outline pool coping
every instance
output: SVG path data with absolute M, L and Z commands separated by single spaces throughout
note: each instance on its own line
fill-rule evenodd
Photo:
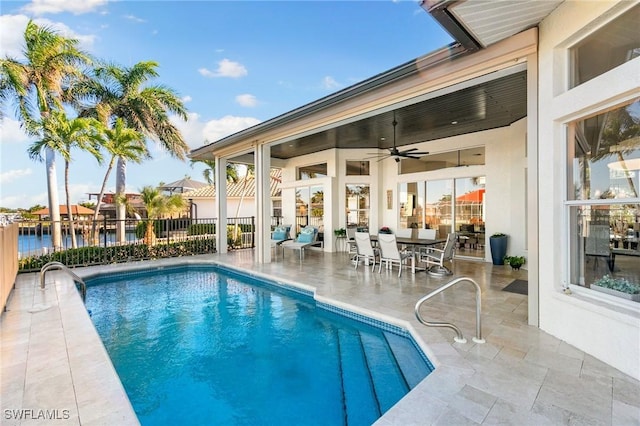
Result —
M 16 335 L 17 341 L 24 343 L 18 335 L 27 323 L 30 331 L 26 346 L 21 344 L 2 352 L 3 368 L 3 384 L 2 389 L 3 409 L 22 410 L 27 416 L 50 415 L 50 411 L 73 424 L 91 425 L 102 424 L 134 425 L 140 424 L 117 373 L 94 326 L 71 277 L 60 271 L 49 271 L 46 276 L 46 285 L 43 292 L 39 287 L 39 275 L 35 273 L 19 275 L 1 324 L 3 346 L 7 333 Z M 174 258 L 73 269 L 75 273 L 84 280 L 115 272 L 122 273 L 169 267 L 194 266 L 216 266 L 310 293 L 317 303 L 322 303 L 398 327 L 406 331 L 435 368 L 425 379 L 407 394 L 375 423 L 389 424 L 385 418 L 389 412 L 402 407 L 406 403 L 413 404 L 414 396 L 422 399 L 421 383 L 438 372 L 440 363 L 436 354 L 407 321 L 320 295 L 315 287 L 254 270 L 248 270 L 210 258 Z M 46 353 L 50 357 L 51 337 L 43 336 L 36 327 L 43 312 L 47 312 L 43 318 L 52 334 L 63 338 L 64 346 L 57 344 L 57 357 L 62 365 L 58 367 L 61 375 L 51 373 L 61 385 L 49 386 L 36 378 L 30 371 L 38 372 L 45 368 L 41 354 Z M 25 377 L 22 388 L 14 382 L 8 386 L 3 385 L 6 379 L 20 374 L 21 370 Z M 5 371 L 5 364 L 16 367 L 7 375 Z M 2 424 L 21 424 L 8 422 L 5 415 Z M 9 389 L 12 394 L 6 399 L 5 392 Z

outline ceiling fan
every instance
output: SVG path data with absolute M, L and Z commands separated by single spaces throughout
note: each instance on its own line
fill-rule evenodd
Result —
M 393 157 L 396 162 L 399 162 L 401 158 L 419 159 L 421 156 L 429 154 L 429 152 L 424 152 L 418 151 L 418 148 L 412 148 L 405 150 L 399 150 L 396 146 L 396 127 L 398 123 L 395 117 L 395 110 L 392 124 L 393 126 L 393 148 L 385 148 L 390 152 L 379 158 L 380 153 L 371 153 L 371 155 L 375 155 L 379 157 L 378 162 L 383 160 L 387 158 Z

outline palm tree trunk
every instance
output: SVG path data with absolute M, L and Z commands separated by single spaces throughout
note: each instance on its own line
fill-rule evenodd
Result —
M 126 208 L 124 200 L 126 196 L 126 161 L 122 158 L 118 158 L 116 176 L 116 217 L 117 221 L 116 228 L 116 239 L 117 243 L 125 243 L 125 230 Z
M 617 151 L 617 155 L 625 173 L 626 178 L 633 195 L 634 198 L 637 198 L 638 196 L 637 190 L 636 190 L 632 175 L 626 167 L 625 164 L 625 160 L 622 153 Z
M 69 161 L 65 161 L 65 178 L 64 176 L 65 183 L 66 203 L 68 215 L 69 231 L 71 239 L 72 248 L 77 249 L 77 244 L 75 232 L 75 227 L 71 208 L 69 186 Z
M 248 168 L 243 179 L 243 187 L 241 192 L 241 196 L 239 201 L 238 204 L 235 217 L 236 217 L 236 225 L 234 229 L 234 241 L 237 241 L 238 237 L 238 226 L 237 219 L 239 216 L 241 206 L 245 196 L 247 186 L 249 174 L 250 172 Z
M 47 180 L 48 196 L 50 219 L 52 224 L 51 227 L 51 237 L 54 250 L 62 249 L 61 227 L 60 218 L 60 211 L 57 187 L 57 178 L 55 162 L 55 151 L 50 148 L 46 148 L 45 155 L 47 174 Z
M 108 178 L 113 168 L 115 161 L 115 156 L 112 156 L 107 170 L 104 177 L 98 198 L 95 209 L 93 217 L 91 233 L 93 240 L 93 245 L 99 245 L 99 235 L 97 231 L 97 219 L 98 217 L 102 199 L 105 191 Z M 106 228 L 104 231 L 106 232 Z

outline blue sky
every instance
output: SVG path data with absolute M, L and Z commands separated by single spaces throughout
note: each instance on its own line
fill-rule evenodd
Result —
M 159 78 L 153 81 L 170 87 L 182 97 L 189 112 L 189 121 L 176 122 L 191 149 L 198 147 L 306 104 L 437 49 L 452 41 L 443 29 L 414 1 L 162 1 L 40 0 L 29 2 L 3 1 L 1 5 L 0 26 L 0 56 L 21 58 L 23 31 L 29 19 L 52 28 L 66 36 L 79 39 L 84 49 L 101 59 L 125 66 L 149 60 L 159 62 Z M 15 108 L 11 105 L 5 111 L 6 117 L 0 124 L 0 206 L 13 208 L 47 204 L 45 165 L 29 159 L 25 151 L 31 142 L 22 132 L 14 115 Z M 127 171 L 127 190 L 137 191 L 145 185 L 173 182 L 187 175 L 201 181 L 203 167 L 172 159 L 151 141 L 152 159 L 140 165 L 129 163 Z M 86 201 L 88 192 L 98 192 L 106 170 L 89 157 L 76 151 L 70 170 L 72 203 Z M 64 202 L 63 161 L 59 157 L 57 163 L 60 203 Z M 107 190 L 115 189 L 115 176 L 110 176 Z

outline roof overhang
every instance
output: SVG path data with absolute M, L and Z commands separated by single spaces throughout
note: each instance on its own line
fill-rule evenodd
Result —
M 463 45 L 468 51 L 474 51 L 485 48 L 514 35 L 536 26 L 565 0 L 521 0 L 499 1 L 475 0 L 421 0 L 421 7 L 434 17 L 452 37 Z
M 518 21 L 513 33 L 503 33 L 505 38 L 487 43 L 488 33 L 475 25 L 461 26 L 460 17 L 486 6 L 494 8 L 493 2 L 471 0 L 466 2 L 437 1 L 425 0 L 422 5 L 438 20 L 438 14 L 449 16 L 452 33 L 460 41 L 311 103 L 192 151 L 190 155 L 192 159 L 213 159 L 216 155 L 234 161 L 242 156 L 246 163 L 257 145 L 270 144 L 272 159 L 285 159 L 333 148 L 361 148 L 378 149 L 387 148 L 392 142 L 392 117 L 395 112 L 399 122 L 397 146 L 405 145 L 510 125 L 526 115 L 526 57 L 537 52 L 537 28 L 521 29 L 537 23 L 561 2 L 549 1 L 553 6 L 535 14 L 533 20 L 519 16 L 503 22 L 496 17 L 493 21 L 494 25 L 505 26 Z M 515 1 L 525 13 L 535 1 Z M 455 17 L 456 30 L 451 26 L 454 21 Z M 477 22 L 470 18 L 471 24 Z

